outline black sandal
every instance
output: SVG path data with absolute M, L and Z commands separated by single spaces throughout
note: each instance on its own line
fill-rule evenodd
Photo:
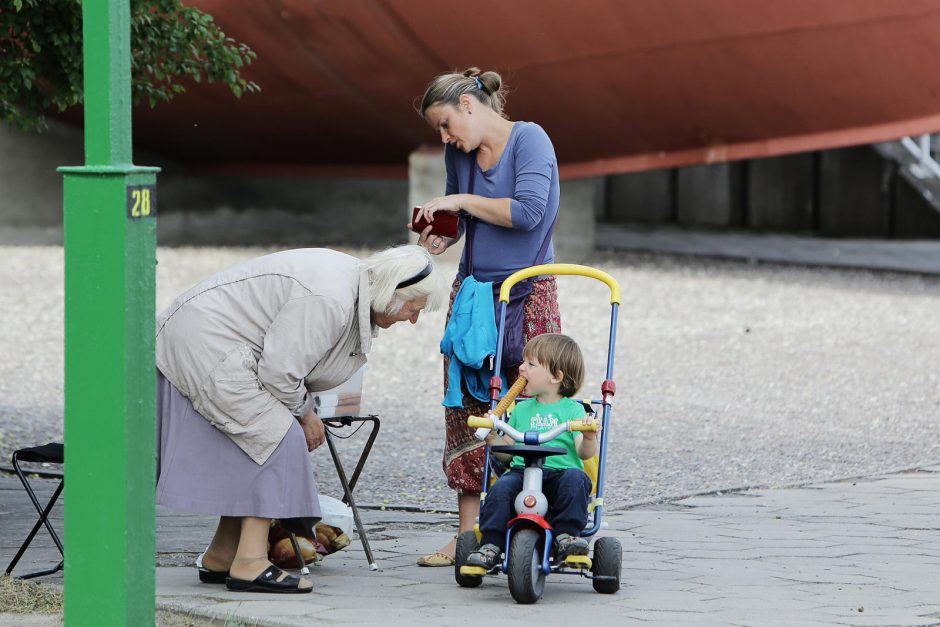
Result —
M 197 567 L 199 579 L 202 583 L 217 584 L 224 584 L 229 576 L 229 571 L 213 571 L 203 567 Z
M 238 579 L 228 576 L 225 582 L 228 590 L 244 592 L 283 593 L 310 593 L 313 588 L 300 588 L 301 577 L 293 575 L 288 575 L 282 580 L 278 581 L 279 576 L 285 572 L 276 566 L 271 565 L 252 581 Z
M 205 551 L 196 557 L 196 566 L 198 573 L 199 579 L 202 583 L 217 584 L 224 584 L 229 575 L 229 571 L 214 571 L 204 567 L 202 561 L 205 555 Z

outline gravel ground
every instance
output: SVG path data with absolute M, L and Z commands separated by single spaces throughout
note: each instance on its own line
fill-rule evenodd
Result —
M 622 284 L 623 296 L 615 369 L 618 388 L 611 432 L 607 504 L 616 509 L 635 501 L 750 485 L 778 485 L 876 473 L 940 461 L 940 388 L 936 366 L 940 361 L 940 278 L 643 256 L 598 254 L 590 263 L 612 274 Z M 359 502 L 452 509 L 456 503 L 442 476 L 441 360 L 436 346 L 443 328 L 443 312 L 425 315 L 416 327 L 400 324 L 378 336 L 370 358 L 363 410 L 381 415 L 384 427 L 358 489 Z M 5 460 L 16 447 L 62 437 L 63 256 L 61 247 L 0 247 L 0 452 Z M 596 396 L 605 365 L 609 312 L 605 286 L 585 279 L 561 278 L 560 295 L 564 330 L 581 343 L 590 365 L 584 395 Z M 159 249 L 157 307 L 209 274 L 266 251 L 258 249 Z M 319 477 L 327 492 L 337 491 L 327 454 L 315 454 Z M 343 448 L 351 465 L 355 437 Z M 456 269 L 452 257 L 444 263 L 449 275 Z

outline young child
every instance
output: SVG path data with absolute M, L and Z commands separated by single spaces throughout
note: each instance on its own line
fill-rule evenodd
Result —
M 524 393 L 532 398 L 518 403 L 509 421 L 510 426 L 522 432 L 531 431 L 545 432 L 564 422 L 584 419 L 585 411 L 581 404 L 571 399 L 583 383 L 584 371 L 583 357 L 579 347 L 570 337 L 559 334 L 543 334 L 532 339 L 526 344 L 519 374 L 528 380 Z M 543 474 L 543 490 L 549 502 L 547 518 L 555 533 L 555 560 L 560 561 L 571 555 L 587 555 L 589 547 L 587 540 L 578 535 L 585 526 L 592 482 L 583 469 L 583 460 L 592 458 L 598 452 L 597 431 L 586 431 L 582 433 L 566 432 L 545 445 L 566 448 L 567 454 L 549 456 L 544 459 Z M 491 569 L 498 563 L 504 550 L 507 522 L 515 516 L 514 499 L 522 491 L 524 462 L 520 456 L 512 456 L 509 470 L 498 479 L 488 491 L 480 516 L 481 546 L 467 557 L 466 564 Z M 510 438 L 501 438 L 492 431 L 487 437 L 487 444 L 516 444 Z M 509 456 L 499 455 L 508 462 Z

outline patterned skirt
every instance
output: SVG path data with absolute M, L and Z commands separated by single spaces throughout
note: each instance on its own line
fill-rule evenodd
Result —
M 446 434 L 443 467 L 450 488 L 461 494 L 480 494 L 482 485 L 484 458 L 484 443 L 474 437 L 474 431 L 465 423 L 470 415 L 484 415 L 489 409 L 489 402 L 480 402 L 466 392 L 464 386 L 463 410 L 446 408 L 444 413 Z M 524 310 L 524 341 L 544 333 L 561 333 L 561 321 L 557 298 L 557 284 L 554 276 L 534 281 L 532 291 L 525 301 Z M 462 280 L 456 279 L 453 285 L 447 319 L 450 319 L 453 303 Z M 513 368 L 505 373 L 510 386 L 518 377 L 518 368 Z M 448 386 L 448 375 L 449 359 L 444 356 L 444 391 Z

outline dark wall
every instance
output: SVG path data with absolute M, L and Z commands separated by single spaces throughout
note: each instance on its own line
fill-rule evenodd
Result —
M 675 184 L 676 170 L 653 170 L 631 174 L 608 177 L 607 192 L 607 219 L 617 222 L 659 223 L 675 220 L 676 215 Z
M 821 235 L 829 236 L 882 238 L 891 236 L 891 182 L 897 165 L 884 159 L 868 146 L 821 152 L 818 174 L 819 194 L 818 211 L 818 230 Z
M 940 194 L 931 194 L 904 169 L 869 146 L 847 148 L 746 161 L 610 176 L 604 221 L 642 225 L 659 224 L 695 228 L 734 229 L 852 238 L 894 238 L 907 239 L 940 238 Z
M 407 233 L 403 225 L 408 203 L 408 181 L 395 179 L 188 176 L 179 165 L 157 154 L 135 152 L 135 163 L 163 168 L 158 177 L 158 243 L 164 245 L 386 245 L 406 241 Z M 51 119 L 49 131 L 29 134 L 0 125 L 0 243 L 46 244 L 62 243 L 62 178 L 55 168 L 64 165 L 80 165 L 83 161 L 82 131 Z
M 601 221 L 641 224 L 662 224 L 694 228 L 737 229 L 840 237 L 901 238 L 940 238 L 940 182 L 933 193 L 891 158 L 885 158 L 870 146 L 863 146 L 741 162 L 732 162 L 611 176 L 601 179 L 566 181 L 566 207 L 573 212 L 591 197 Z M 385 245 L 406 241 L 403 219 L 409 207 L 409 181 L 393 179 L 189 176 L 178 165 L 155 154 L 137 153 L 135 162 L 164 168 L 158 178 L 158 241 L 165 245 Z M 48 133 L 24 133 L 0 126 L 0 243 L 61 243 L 62 180 L 55 167 L 82 163 L 82 131 L 53 120 Z M 430 175 L 437 187 L 439 176 Z
M 816 155 L 808 153 L 756 160 L 747 163 L 747 179 L 745 205 L 747 209 L 747 227 L 761 231 L 812 232 L 815 226 L 815 179 Z
M 408 201 L 408 181 L 394 179 L 202 177 L 198 178 L 168 176 L 159 179 L 161 211 L 158 222 L 158 242 L 165 245 L 231 245 L 258 244 L 308 245 L 313 246 L 334 244 L 357 245 L 383 245 L 404 242 L 408 236 L 403 223 Z
M 679 170 L 676 177 L 677 221 L 680 225 L 697 227 L 736 227 L 742 224 L 744 209 L 742 201 L 743 164 L 739 162 L 727 162 L 716 164 L 686 167 Z

